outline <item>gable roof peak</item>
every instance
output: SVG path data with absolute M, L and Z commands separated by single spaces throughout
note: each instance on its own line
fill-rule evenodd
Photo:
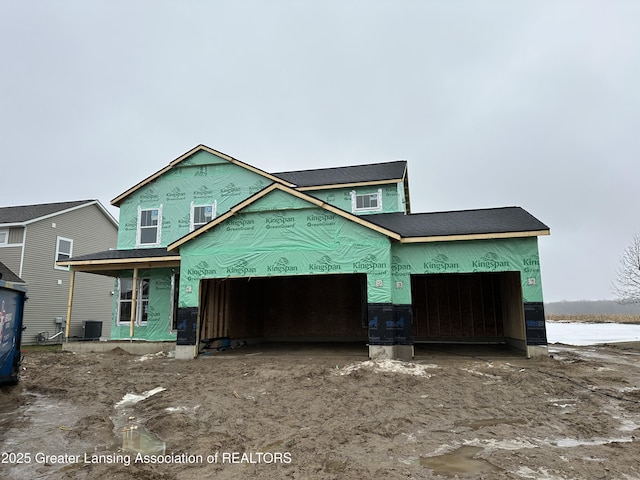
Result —
M 258 174 L 274 182 L 290 185 L 288 182 L 264 171 L 258 168 L 252 166 L 214 149 L 203 144 L 199 144 L 170 162 L 168 165 L 149 176 L 112 200 L 111 204 L 118 207 L 124 200 L 136 191 L 155 180 L 168 171 L 177 166 L 182 162 L 200 151 L 204 151 L 221 158 L 241 167 Z
M 269 194 L 275 190 L 279 190 L 310 203 L 310 204 L 338 215 L 348 220 L 387 236 L 395 240 L 400 240 L 400 235 L 392 230 L 375 224 L 367 219 L 368 216 L 360 217 L 318 199 L 283 183 L 273 183 L 246 199 L 237 204 L 225 213 L 179 239 L 168 245 L 167 249 L 170 251 L 177 249 L 182 245 L 204 233 L 237 214 L 258 200 Z

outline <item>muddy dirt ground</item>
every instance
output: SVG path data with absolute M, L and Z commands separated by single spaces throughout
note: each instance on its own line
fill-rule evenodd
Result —
M 366 479 L 373 478 L 400 479 L 478 478 L 497 479 L 639 479 L 640 475 L 640 353 L 637 345 L 582 347 L 552 345 L 550 358 L 528 359 L 497 347 L 444 349 L 434 346 L 418 350 L 414 362 L 368 361 L 364 347 L 283 346 L 249 347 L 205 356 L 193 361 L 178 361 L 166 355 L 132 356 L 121 350 L 100 354 L 77 354 L 65 352 L 33 352 L 26 355 L 22 380 L 17 387 L 0 387 L 0 477 L 34 479 L 248 479 Z

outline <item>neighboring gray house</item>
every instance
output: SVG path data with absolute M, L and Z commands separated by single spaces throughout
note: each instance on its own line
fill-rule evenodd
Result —
M 116 246 L 117 241 L 118 223 L 97 199 L 32 205 L 0 207 L 0 261 L 27 283 L 29 289 L 27 302 L 25 306 L 23 344 L 36 344 L 39 338 L 49 338 L 63 330 L 66 319 L 69 290 L 70 273 L 67 267 L 56 266 L 55 261 L 100 250 L 107 250 Z M 109 336 L 114 283 L 110 277 L 79 273 L 75 278 L 75 289 L 70 337 L 84 338 L 84 321 L 102 321 L 102 336 Z

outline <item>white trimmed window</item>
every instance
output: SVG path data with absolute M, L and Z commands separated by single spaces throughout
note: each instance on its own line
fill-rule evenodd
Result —
M 162 213 L 162 204 L 159 208 L 147 209 L 138 208 L 138 226 L 136 240 L 138 246 L 156 246 L 160 245 L 161 239 Z
M 69 259 L 72 255 L 73 245 L 73 241 L 74 240 L 58 236 L 56 244 L 56 250 L 54 265 L 54 269 L 63 270 L 69 271 L 69 266 L 58 266 L 55 262 L 62 261 Z
M 118 278 L 118 311 L 117 324 L 130 325 L 133 294 L 133 278 Z M 137 285 L 136 312 L 135 325 L 146 325 L 148 316 L 149 290 L 150 280 L 147 278 L 140 278 Z
M 382 211 L 382 189 L 378 189 L 377 192 L 362 194 L 358 194 L 354 191 L 351 191 L 352 208 L 352 212 L 356 213 L 359 212 L 375 212 Z
M 190 220 L 190 232 L 204 225 L 209 222 L 216 217 L 217 201 L 212 204 L 202 205 L 195 205 L 192 201 L 191 205 Z
M 4 229 L 0 230 L 0 245 L 6 245 L 8 244 L 9 234 L 9 230 L 7 229 Z

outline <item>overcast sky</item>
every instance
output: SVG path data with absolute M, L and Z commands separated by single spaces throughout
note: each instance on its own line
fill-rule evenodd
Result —
M 98 198 L 106 207 L 114 197 L 200 143 L 270 172 L 400 160 L 408 160 L 412 211 L 424 212 L 520 205 L 551 228 L 551 236 L 539 238 L 545 301 L 613 298 L 610 287 L 623 250 L 640 228 L 640 1 L 516 1 L 396 0 L 116 1 L 22 1 L 0 1 L 0 206 Z

